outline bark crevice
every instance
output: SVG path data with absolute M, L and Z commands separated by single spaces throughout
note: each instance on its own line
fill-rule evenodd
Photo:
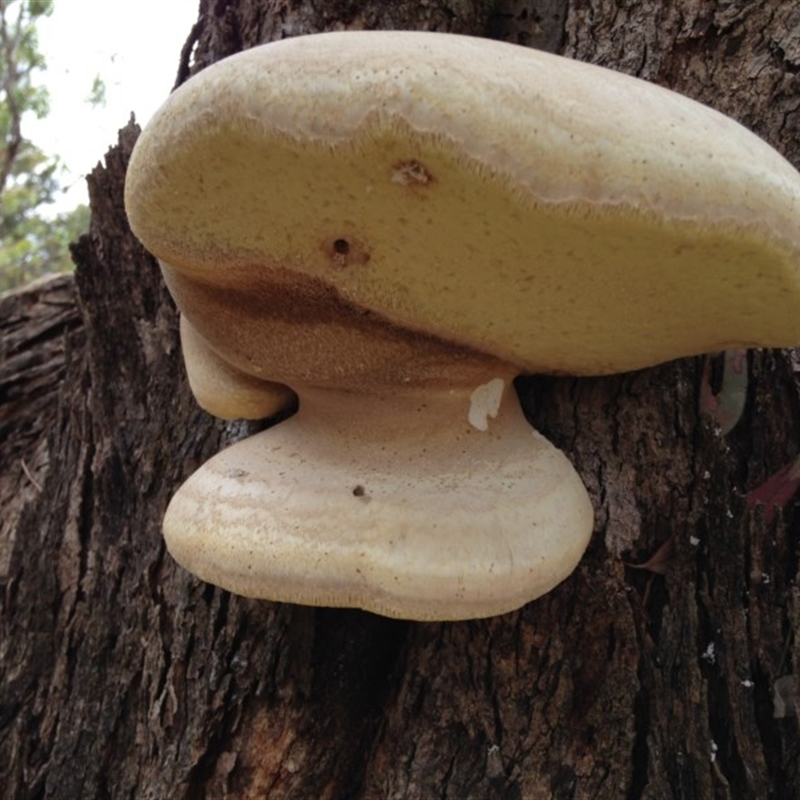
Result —
M 530 421 L 573 460 L 596 506 L 596 529 L 590 548 L 575 573 L 552 593 L 516 612 L 492 619 L 450 624 L 401 623 L 353 611 L 311 609 L 247 600 L 202 584 L 179 568 L 166 553 L 159 528 L 167 502 L 182 481 L 217 450 L 263 426 L 215 421 L 198 409 L 188 390 L 179 354 L 176 315 L 155 263 L 129 232 L 122 201 L 125 169 L 138 129 L 130 124 L 91 179 L 92 229 L 74 248 L 78 272 L 0 299 L 0 673 L 0 796 L 71 800 L 75 797 L 280 798 L 603 798 L 794 798 L 800 794 L 797 674 L 800 661 L 799 516 L 795 499 L 770 522 L 763 509 L 746 510 L 745 496 L 796 456 L 800 443 L 800 358 L 796 352 L 753 352 L 746 414 L 726 438 L 699 414 L 702 360 L 688 359 L 641 372 L 602 379 L 526 378 L 516 385 Z M 433 28 L 477 35 L 542 38 L 543 47 L 655 80 L 734 115 L 799 164 L 798 90 L 792 65 L 800 62 L 793 6 L 779 1 L 724 7 L 690 1 L 615 4 L 597 0 L 562 2 L 285 2 L 281 0 L 202 0 L 201 17 L 180 57 L 179 80 L 238 49 L 273 39 L 336 27 Z M 628 567 L 645 562 L 668 540 L 673 548 L 660 573 Z M 776 718 L 775 685 L 787 693 L 782 716 Z

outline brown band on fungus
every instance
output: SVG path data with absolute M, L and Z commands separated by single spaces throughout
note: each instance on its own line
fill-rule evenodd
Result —
M 502 360 L 473 348 L 399 325 L 376 312 L 347 300 L 334 286 L 317 278 L 282 268 L 247 268 L 236 272 L 247 279 L 211 285 L 164 266 L 164 275 L 171 293 L 189 320 L 202 320 L 202 334 L 221 356 L 239 368 L 263 378 L 291 384 L 292 380 L 311 379 L 318 385 L 341 382 L 344 375 L 356 383 L 380 381 L 388 386 L 400 380 L 407 386 L 432 386 L 462 382 L 468 384 L 494 366 L 504 371 L 506 366 Z M 293 372 L 286 354 L 294 351 L 296 343 L 307 354 L 304 374 Z

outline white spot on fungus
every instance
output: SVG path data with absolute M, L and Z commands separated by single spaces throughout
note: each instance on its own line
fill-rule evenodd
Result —
M 470 404 L 468 419 L 470 425 L 482 432 L 488 430 L 488 417 L 495 418 L 499 410 L 505 386 L 505 382 L 501 379 L 497 378 L 477 387 L 470 395 Z
M 425 186 L 433 181 L 433 177 L 424 164 L 414 159 L 400 161 L 392 166 L 391 181 L 404 186 L 417 185 Z

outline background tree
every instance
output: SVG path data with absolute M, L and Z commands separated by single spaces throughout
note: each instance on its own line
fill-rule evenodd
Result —
M 59 160 L 44 153 L 24 135 L 23 129 L 26 113 L 42 118 L 49 112 L 47 91 L 35 83 L 35 76 L 47 66 L 38 48 L 36 21 L 52 12 L 54 0 L 0 0 L 0 135 L 2 143 L 0 154 L 0 290 L 19 285 L 47 272 L 61 272 L 72 268 L 68 245 L 88 228 L 88 207 L 80 206 L 72 211 L 47 216 L 43 208 L 54 201 L 59 190 L 58 180 L 61 167 Z
M 589 489 L 596 511 L 595 538 L 577 571 L 555 591 L 514 613 L 486 620 L 445 624 L 404 623 L 354 611 L 306 608 L 242 599 L 201 583 L 178 568 L 165 552 L 159 525 L 171 493 L 202 461 L 255 426 L 215 421 L 196 409 L 181 369 L 175 313 L 156 266 L 127 230 L 122 198 L 125 168 L 138 131 L 130 126 L 91 181 L 92 227 L 76 248 L 75 304 L 64 281 L 4 299 L 0 320 L 9 320 L 0 371 L 0 674 L 0 796 L 12 798 L 433 798 L 533 800 L 537 798 L 795 798 L 800 796 L 800 741 L 796 695 L 800 658 L 799 513 L 791 501 L 770 520 L 762 509 L 748 510 L 744 497 L 795 455 L 800 437 L 799 359 L 796 352 L 751 352 L 746 412 L 727 436 L 700 413 L 703 360 L 686 359 L 636 373 L 599 379 L 535 378 L 519 381 L 520 396 L 537 429 L 565 450 Z M 605 0 L 434 0 L 424 3 L 353 0 L 287 3 L 277 0 L 202 0 L 199 19 L 181 56 L 180 80 L 229 54 L 278 37 L 336 28 L 414 28 L 503 37 L 625 71 L 680 90 L 739 119 L 800 165 L 800 27 L 795 4 L 668 0 L 622 3 Z M 630 569 L 659 552 L 651 570 Z

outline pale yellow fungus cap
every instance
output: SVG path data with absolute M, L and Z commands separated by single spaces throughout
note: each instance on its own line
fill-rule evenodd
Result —
M 458 36 L 407 32 L 349 32 L 300 37 L 249 50 L 216 64 L 177 89 L 141 136 L 132 161 L 126 196 L 132 227 L 164 264 L 193 279 L 235 292 L 269 292 L 285 269 L 305 277 L 305 295 L 320 281 L 343 301 L 409 328 L 492 354 L 532 372 L 598 374 L 638 368 L 686 355 L 740 345 L 786 346 L 800 342 L 800 176 L 779 154 L 739 124 L 704 106 L 657 86 L 605 69 L 503 43 Z M 203 331 L 218 349 L 217 332 Z

